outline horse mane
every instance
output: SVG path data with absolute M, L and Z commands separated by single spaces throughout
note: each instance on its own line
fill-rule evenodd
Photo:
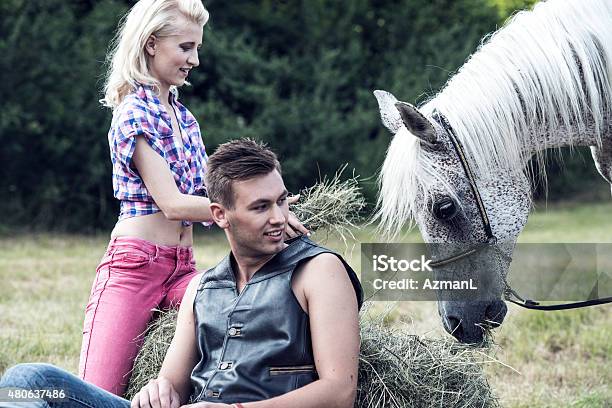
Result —
M 484 38 L 480 46 L 437 95 L 419 108 L 429 118 L 435 108 L 446 116 L 467 154 L 478 178 L 503 171 L 519 177 L 533 177 L 527 163 L 534 152 L 524 147 L 529 134 L 552 134 L 561 129 L 575 129 L 577 135 L 589 125 L 594 126 L 597 139 L 600 143 L 604 117 L 609 118 L 612 70 L 612 2 L 608 0 L 549 0 L 538 4 L 530 11 L 522 11 L 511 17 L 501 29 Z M 396 234 L 406 222 L 413 227 L 417 208 L 417 195 L 430 196 L 432 186 L 441 186 L 454 197 L 454 189 L 442 180 L 443 169 L 438 166 L 427 149 L 422 149 L 416 138 L 402 126 L 391 142 L 380 177 L 381 189 L 377 214 L 381 230 Z M 540 176 L 545 180 L 544 152 L 549 146 L 545 137 L 540 144 L 534 148 Z

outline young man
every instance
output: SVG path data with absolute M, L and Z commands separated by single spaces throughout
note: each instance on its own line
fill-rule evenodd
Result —
M 176 331 L 158 377 L 142 389 L 131 402 L 131 407 L 178 407 L 190 402 L 189 408 L 264 408 L 353 407 L 356 392 L 359 344 L 358 310 L 361 304 L 362 292 L 355 273 L 340 257 L 302 237 L 285 242 L 283 233 L 288 219 L 287 191 L 283 182 L 279 161 L 270 150 L 252 140 L 238 140 L 221 145 L 209 159 L 206 180 L 213 219 L 225 232 L 232 251 L 219 265 L 192 280 L 185 294 L 179 312 Z M 67 393 L 97 406 L 130 406 L 129 402 L 89 386 L 50 366 L 20 365 L 8 371 L 0 386 L 68 388 Z M 49 375 L 53 368 L 53 383 L 34 381 Z

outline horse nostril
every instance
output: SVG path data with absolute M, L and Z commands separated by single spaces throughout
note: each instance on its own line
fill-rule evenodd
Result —
M 449 327 L 448 327 L 450 332 L 455 338 L 459 340 L 463 338 L 463 328 L 461 324 L 461 320 L 455 317 L 451 316 L 447 317 Z
M 504 319 L 505 315 L 507 311 L 507 308 L 504 302 L 494 302 L 487 307 L 485 314 L 486 322 L 485 320 L 486 325 L 491 328 L 495 328 L 501 325 Z

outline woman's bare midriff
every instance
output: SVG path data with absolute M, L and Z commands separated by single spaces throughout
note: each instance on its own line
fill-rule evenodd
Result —
M 176 221 L 168 220 L 162 212 L 159 212 L 154 214 L 132 217 L 118 221 L 111 233 L 111 238 L 120 237 L 135 237 L 149 241 L 159 245 L 174 246 L 178 245 L 183 246 L 192 246 L 193 242 L 192 226 L 187 227 L 183 227 L 181 221 Z

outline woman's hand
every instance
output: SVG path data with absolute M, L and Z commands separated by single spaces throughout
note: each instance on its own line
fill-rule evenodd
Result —
M 288 239 L 293 238 L 300 235 L 305 235 L 310 236 L 310 232 L 298 219 L 292 211 L 289 211 L 288 219 L 287 224 L 285 231 L 285 238 Z M 296 203 L 300 199 L 300 194 L 286 198 L 289 205 Z
M 218 403 L 204 402 L 200 402 L 198 403 L 186 405 L 181 406 L 181 408 L 235 408 L 235 406 L 230 404 Z
M 131 408 L 180 408 L 180 400 L 179 395 L 169 381 L 163 377 L 158 377 L 157 379 L 153 379 L 134 396 L 131 402 Z

